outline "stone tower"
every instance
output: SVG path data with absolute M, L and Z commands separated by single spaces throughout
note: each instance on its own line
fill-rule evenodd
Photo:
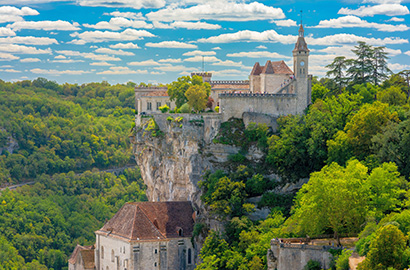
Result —
M 309 71 L 308 66 L 309 68 L 309 50 L 306 42 L 304 38 L 304 29 L 302 23 L 299 29 L 299 33 L 297 42 L 293 51 L 294 65 L 294 74 L 297 82 L 296 91 L 298 97 L 297 106 L 297 112 L 302 113 L 305 108 L 311 103 L 311 78 L 308 73 Z

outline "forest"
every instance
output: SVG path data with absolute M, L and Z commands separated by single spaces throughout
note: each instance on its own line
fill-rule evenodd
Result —
M 206 175 L 200 185 L 203 190 L 202 200 L 213 215 L 226 225 L 223 233 L 212 231 L 208 232 L 205 223 L 197 227 L 197 234 L 207 238 L 200 254 L 202 261 L 196 269 L 266 269 L 266 251 L 270 246 L 270 240 L 279 237 L 312 237 L 331 234 L 338 240 L 342 235 L 354 235 L 360 237 L 355 247 L 360 256 L 366 256 L 366 260 L 358 266 L 360 270 L 389 269 L 407 269 L 410 265 L 410 251 L 408 236 L 410 232 L 409 191 L 410 167 L 410 90 L 408 69 L 394 75 L 387 67 L 388 56 L 383 47 L 373 47 L 360 41 L 353 51 L 355 59 L 337 57 L 328 67 L 327 77 L 319 79 L 313 77 L 312 88 L 312 103 L 303 115 L 289 115 L 278 118 L 278 131 L 273 133 L 262 124 L 245 127 L 241 121 L 232 119 L 221 126 L 221 131 L 213 142 L 240 146 L 242 150 L 230 158 L 234 165 L 229 172 L 219 171 Z M 270 192 L 278 184 L 262 177 L 271 169 L 289 184 L 304 178 L 309 180 L 295 195 Z M 249 198 L 261 196 L 258 207 L 266 206 L 271 207 L 271 214 L 264 220 L 252 221 L 247 214 L 253 211 L 255 205 L 249 203 Z M 251 143 L 257 144 L 265 153 L 265 164 L 254 166 L 246 158 L 247 147 Z M 331 269 L 349 270 L 348 258 L 352 253 L 351 249 L 340 252 L 335 251 Z M 321 269 L 318 262 L 310 261 L 304 269 Z
M 32 181 L 35 185 L 27 185 L 13 191 L 5 190 L 0 191 L 0 269 L 23 269 L 27 270 L 42 269 L 67 269 L 68 265 L 67 260 L 77 244 L 84 245 L 92 245 L 95 241 L 95 231 L 102 227 L 105 221 L 113 216 L 125 202 L 146 200 L 145 188 L 138 169 L 132 157 L 131 145 L 128 137 L 133 126 L 134 112 L 134 84 L 120 85 L 110 85 L 104 82 L 79 85 L 66 84 L 60 85 L 42 78 L 31 81 L 23 81 L 12 83 L 0 81 L 0 188 L 13 184 Z M 105 170 L 123 168 L 118 176 Z

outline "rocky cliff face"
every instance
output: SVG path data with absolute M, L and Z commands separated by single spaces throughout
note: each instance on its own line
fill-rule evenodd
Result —
M 155 130 L 149 128 L 152 123 L 150 118 L 137 119 L 136 132 L 132 138 L 136 160 L 141 170 L 142 176 L 147 187 L 147 195 L 150 201 L 168 201 L 191 200 L 197 209 L 201 208 L 200 193 L 198 183 L 207 170 L 213 171 L 220 168 L 230 155 L 238 152 L 239 148 L 227 145 L 213 144 L 212 140 L 218 132 L 221 121 L 220 114 L 199 115 L 183 114 L 159 114 L 154 117 L 156 124 Z

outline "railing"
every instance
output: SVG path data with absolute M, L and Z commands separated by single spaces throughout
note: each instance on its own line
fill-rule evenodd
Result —
M 213 80 L 212 82 L 211 80 L 211 85 L 218 84 L 228 84 L 241 85 L 245 85 L 249 84 L 249 80 Z
M 219 97 L 254 97 L 258 98 L 269 97 L 296 97 L 296 94 L 287 94 L 267 93 L 221 93 L 220 92 Z

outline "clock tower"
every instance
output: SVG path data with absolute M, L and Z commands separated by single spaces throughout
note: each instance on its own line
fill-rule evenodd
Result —
M 303 113 L 304 109 L 311 103 L 311 76 L 309 76 L 309 60 L 309 50 L 306 42 L 304 36 L 304 29 L 301 23 L 299 30 L 298 39 L 296 43 L 293 51 L 294 67 L 294 73 L 296 81 L 297 107 L 296 109 L 298 113 Z

